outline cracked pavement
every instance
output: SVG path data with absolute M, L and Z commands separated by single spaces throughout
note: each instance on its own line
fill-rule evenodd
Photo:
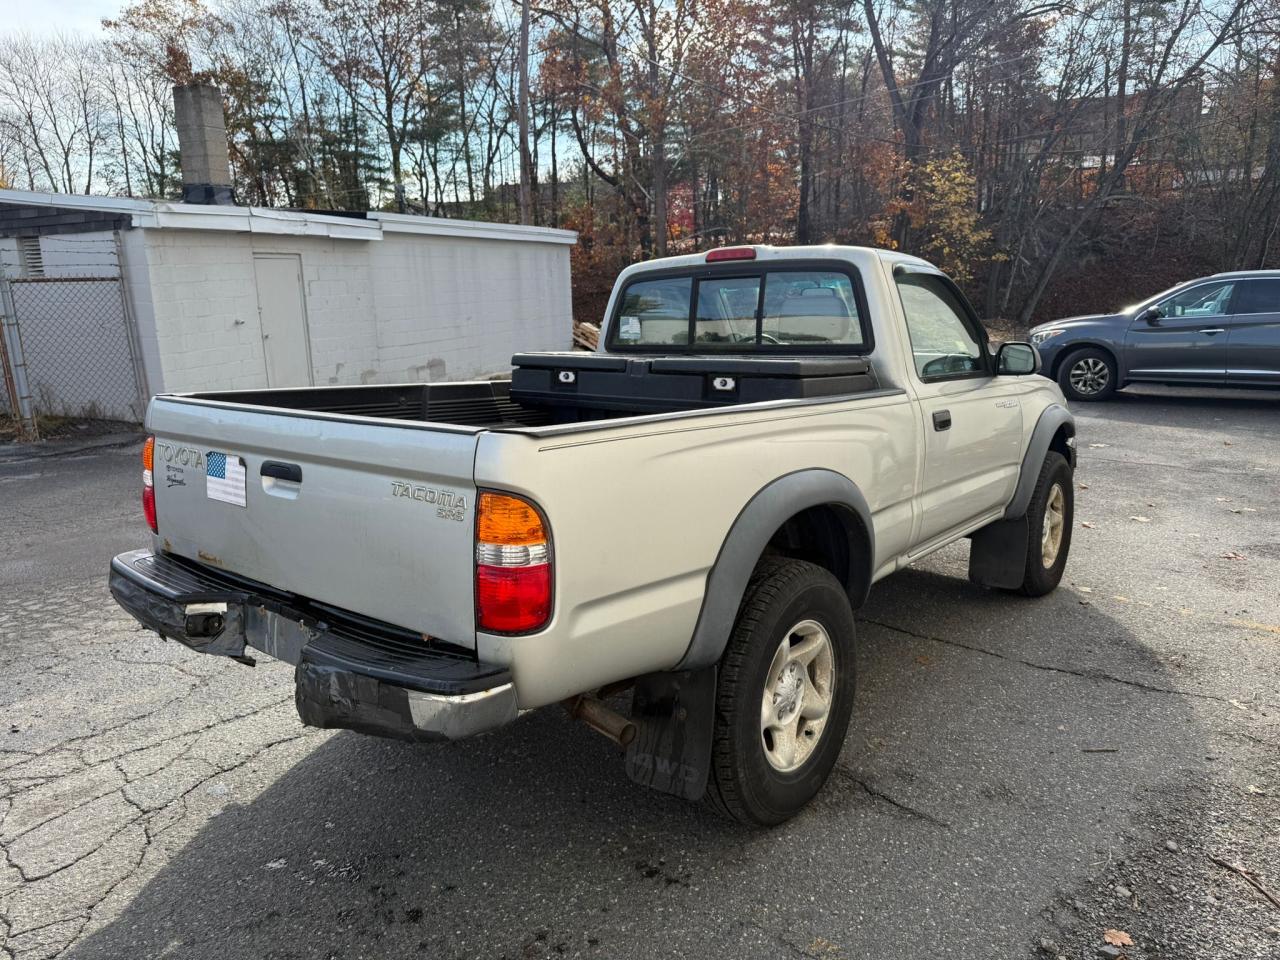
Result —
M 553 709 L 469 743 L 417 746 L 302 728 L 292 705 L 292 670 L 263 657 L 255 669 L 199 655 L 144 632 L 112 603 L 104 585 L 110 556 L 145 542 L 135 448 L 0 463 L 0 959 L 54 958 L 658 957 L 811 958 L 1096 957 L 1106 928 L 1129 932 L 1128 957 L 1280 957 L 1280 910 L 1215 857 L 1243 868 L 1280 896 L 1280 512 L 1280 396 L 1150 389 L 1078 409 L 1081 459 L 1073 550 L 1062 589 L 1038 602 L 982 590 L 964 580 L 966 547 L 959 544 L 878 585 L 859 620 L 859 693 L 852 727 L 837 770 L 813 807 L 780 829 L 749 833 L 689 805 L 630 785 L 614 748 Z

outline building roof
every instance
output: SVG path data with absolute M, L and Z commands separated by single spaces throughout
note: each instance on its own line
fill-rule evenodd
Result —
M 362 216 L 338 215 L 254 207 L 188 204 L 169 201 L 75 195 L 0 189 L 0 204 L 89 211 L 128 216 L 134 228 L 203 230 L 375 241 L 388 234 L 408 234 L 563 244 L 575 244 L 578 234 L 574 231 L 532 226 L 397 214 L 371 211 Z

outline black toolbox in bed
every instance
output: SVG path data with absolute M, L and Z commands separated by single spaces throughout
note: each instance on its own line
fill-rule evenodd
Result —
M 866 357 L 721 357 L 697 356 L 634 357 L 576 352 L 520 353 L 512 357 L 511 399 L 522 404 L 633 412 L 664 412 L 776 400 L 830 397 L 869 391 L 878 385 L 869 361 Z

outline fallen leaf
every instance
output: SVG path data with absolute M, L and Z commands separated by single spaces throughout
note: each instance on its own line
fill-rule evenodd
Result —
M 1234 514 L 1241 514 L 1249 512 L 1257 512 L 1256 508 L 1243 507 L 1239 508 L 1231 508 L 1231 512 Z
M 1150 518 L 1145 516 L 1138 515 L 1134 515 L 1129 518 L 1130 520 L 1142 523 L 1150 522 Z
M 1113 946 L 1133 946 L 1134 942 L 1127 932 L 1115 929 L 1107 929 L 1104 933 L 1103 938 L 1106 943 Z
M 1089 448 L 1106 448 L 1111 445 L 1104 443 L 1091 443 Z
M 1087 521 L 1083 521 L 1081 524 L 1082 528 L 1093 529 L 1095 525 L 1091 522 Z
M 1089 485 L 1084 483 L 1080 483 L 1079 485 L 1078 483 L 1078 488 L 1082 490 L 1086 490 L 1089 489 Z
M 1236 560 L 1243 560 L 1247 559 L 1245 556 L 1235 551 L 1230 551 L 1221 555 L 1221 559 Z
M 1271 624 L 1233 618 L 1229 622 L 1234 625 L 1253 630 L 1258 630 L 1280 635 L 1280 625 Z
M 1218 502 L 1228 502 L 1232 499 L 1228 497 L 1217 497 L 1214 499 Z
M 1233 445 L 1231 441 L 1224 441 L 1224 446 L 1231 446 Z
M 916 663 L 922 666 L 928 666 L 934 662 L 933 658 L 927 655 L 918 655 L 914 658 Z
M 1228 703 L 1237 709 L 1248 712 L 1249 708 L 1238 700 L 1236 699 L 1229 699 Z
M 1083 593 L 1091 593 L 1093 588 L 1085 586 L 1080 586 L 1076 589 Z
M 1263 790 L 1254 785 L 1249 785 L 1247 788 L 1247 792 L 1252 795 L 1263 796 L 1269 795 Z

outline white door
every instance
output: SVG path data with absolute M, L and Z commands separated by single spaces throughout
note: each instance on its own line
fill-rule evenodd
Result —
M 915 542 L 925 546 L 1005 504 L 1013 493 L 1019 469 L 1022 432 L 1020 393 L 1023 388 L 1011 378 L 1002 383 L 992 372 L 991 361 L 982 341 L 986 338 L 957 290 L 941 276 L 921 271 L 895 275 L 912 349 L 916 392 L 921 408 L 925 454 L 920 489 L 920 517 Z
M 300 254 L 256 254 L 254 258 L 255 278 L 268 386 L 273 388 L 310 386 L 313 382 Z

